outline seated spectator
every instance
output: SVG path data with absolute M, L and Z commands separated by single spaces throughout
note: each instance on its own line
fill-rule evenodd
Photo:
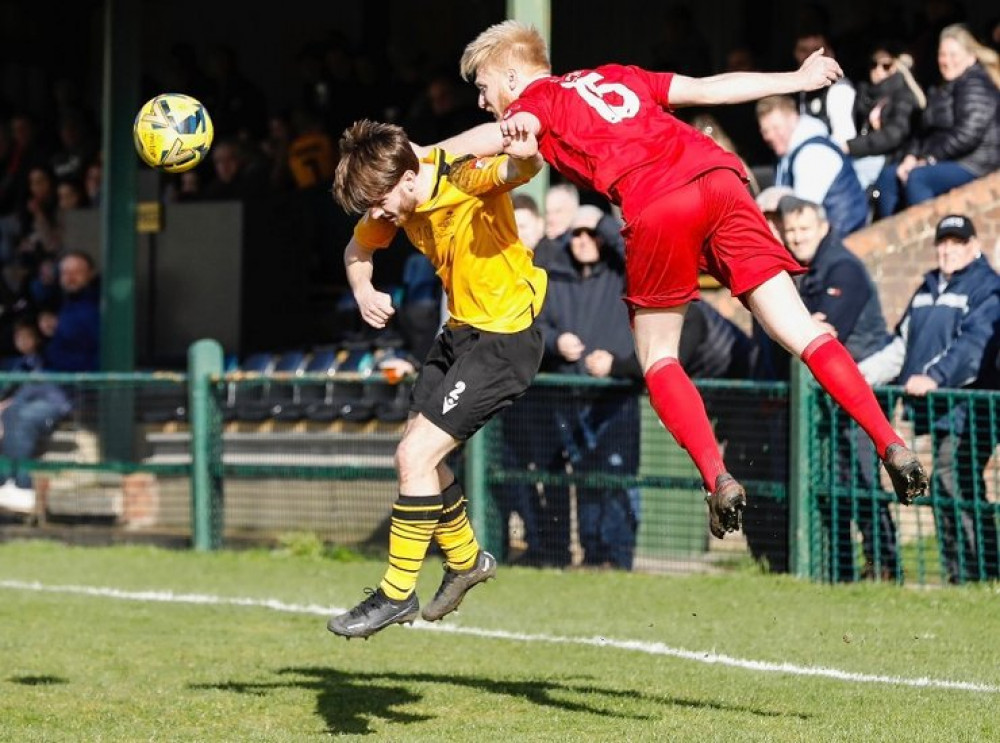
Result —
M 534 199 L 527 194 L 519 193 L 512 196 L 515 219 L 520 239 L 525 246 L 534 250 L 544 235 L 545 223 L 539 211 L 538 206 Z
M 860 84 L 853 112 L 858 134 L 842 144 L 843 151 L 851 156 L 861 184 L 866 189 L 873 184 L 884 166 L 896 164 L 902 157 L 903 149 L 916 125 L 920 112 L 926 105 L 926 97 L 910 72 L 909 66 L 913 62 L 908 56 L 898 57 L 889 52 L 884 44 L 874 48 L 870 61 L 870 84 Z
M 867 198 L 851 163 L 839 146 L 826 132 L 825 126 L 819 119 L 799 113 L 795 101 L 787 96 L 769 96 L 757 102 L 757 114 L 762 136 L 780 159 L 776 170 L 775 185 L 791 187 L 798 198 L 824 205 L 831 224 L 840 235 L 847 235 L 863 226 L 868 218 Z
M 1000 63 L 996 52 L 979 44 L 963 25 L 951 25 L 941 32 L 938 59 L 943 84 L 930 90 L 919 135 L 908 143 L 905 155 L 896 167 L 886 168 L 875 183 L 879 192 L 878 215 L 882 217 L 890 215 L 902 207 L 922 203 L 1000 168 L 1000 118 L 998 114 Z
M 71 110 L 64 114 L 59 122 L 58 133 L 59 145 L 51 159 L 51 168 L 56 178 L 60 180 L 70 179 L 81 181 L 87 166 L 93 159 L 98 148 L 88 118 L 80 110 Z
M 982 253 L 974 224 L 965 215 L 949 215 L 940 220 L 934 233 L 938 267 L 925 275 L 888 344 L 858 365 L 870 385 L 893 383 L 904 386 L 904 411 L 918 435 L 934 432 L 935 440 L 931 493 L 943 570 L 951 583 L 999 579 L 1000 571 L 995 513 L 988 501 L 983 472 L 997 442 L 992 424 L 980 422 L 969 411 L 975 400 L 924 399 L 930 391 L 979 387 L 986 366 L 985 351 L 1000 327 L 1000 278 Z
M 317 187 L 328 187 L 332 181 L 337 161 L 336 146 L 331 138 L 322 127 L 322 122 L 319 116 L 304 109 L 297 109 L 293 114 L 293 129 L 295 133 L 287 147 L 287 166 L 290 171 L 295 187 L 299 189 L 307 189 Z
M 552 185 L 546 194 L 544 219 L 545 223 L 544 237 L 535 246 L 534 264 L 546 268 L 552 260 L 558 260 L 560 255 L 569 246 L 569 228 L 580 204 L 579 191 L 574 185 L 567 183 Z
M 737 150 L 734 143 L 714 116 L 702 113 L 695 116 L 691 121 L 691 125 L 713 140 L 726 151 L 738 156 L 748 176 L 751 192 L 755 195 L 762 191 L 750 166 Z
M 799 280 L 799 292 L 807 309 L 843 343 L 855 361 L 861 362 L 884 346 L 888 333 L 876 287 L 866 267 L 831 231 L 822 207 L 790 196 L 779 203 L 785 244 L 791 254 L 809 270 Z M 852 512 L 856 512 L 857 526 L 862 536 L 867 575 L 893 581 L 900 577 L 894 524 L 887 503 L 870 496 L 878 487 L 877 457 L 871 439 L 852 421 L 842 416 L 837 432 L 836 469 L 838 484 L 856 491 L 854 508 L 848 499 L 832 500 L 823 515 L 830 534 L 833 581 L 857 580 L 854 564 L 855 545 L 851 529 Z
M 248 167 L 241 145 L 236 140 L 222 140 L 213 146 L 211 156 L 214 169 L 215 179 L 202 189 L 202 198 L 206 200 L 243 200 L 262 195 L 266 190 L 266 183 Z
M 42 439 L 50 434 L 60 420 L 71 412 L 72 404 L 66 392 L 57 384 L 21 384 L 2 414 L 3 432 L 2 451 L 6 463 L 0 473 L 6 480 L 0 488 L 0 508 L 22 513 L 31 513 L 35 507 L 35 493 L 31 486 L 30 472 L 20 468 L 18 464 L 34 457 Z M 98 370 L 100 319 L 99 293 L 92 259 L 84 253 L 73 251 L 64 255 L 60 262 L 60 283 L 65 296 L 59 311 L 55 333 L 43 350 L 44 368 L 50 371 L 84 372 Z
M 828 133 L 837 144 L 841 145 L 856 136 L 856 128 L 852 114 L 856 93 L 854 86 L 846 76 L 836 81 L 833 85 L 808 92 L 798 93 L 798 109 L 800 114 L 811 116 L 822 121 Z M 802 64 L 810 55 L 821 49 L 826 56 L 836 59 L 833 46 L 825 30 L 817 28 L 807 28 L 797 34 L 794 47 L 794 55 L 798 65 Z

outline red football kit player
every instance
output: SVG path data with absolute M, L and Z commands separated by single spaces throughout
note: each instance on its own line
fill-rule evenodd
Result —
M 748 307 L 770 336 L 805 362 L 819 382 L 873 439 L 901 502 L 908 503 L 926 492 L 927 477 L 917 459 L 890 425 L 846 349 L 808 314 L 789 275 L 802 269 L 775 239 L 747 190 L 740 160 L 668 112 L 670 108 L 740 102 L 829 86 L 843 74 L 836 62 L 817 51 L 792 73 L 731 73 L 700 79 L 620 65 L 607 65 L 558 77 L 551 75 L 545 43 L 535 29 L 512 20 L 490 27 L 466 47 L 461 63 L 462 74 L 479 88 L 479 105 L 499 119 L 446 141 L 448 150 L 489 154 L 503 150 L 521 157 L 537 154 L 578 185 L 598 191 L 623 209 L 626 250 L 626 300 L 632 314 L 637 354 L 644 369 L 651 402 L 661 420 L 696 463 L 707 489 L 711 532 L 718 537 L 739 528 L 746 500 L 743 488 L 726 471 L 700 396 L 676 359 L 686 304 L 696 297 L 699 267 L 712 274 Z

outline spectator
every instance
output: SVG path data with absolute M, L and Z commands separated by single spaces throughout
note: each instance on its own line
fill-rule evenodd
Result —
M 58 180 L 70 179 L 79 180 L 83 178 L 85 168 L 92 160 L 98 148 L 89 123 L 82 111 L 74 110 L 65 113 L 60 121 L 58 130 L 59 146 L 51 158 L 51 169 Z
M 543 268 L 548 266 L 551 261 L 558 260 L 558 256 L 567 249 L 569 242 L 569 228 L 580 204 L 579 191 L 573 184 L 561 183 L 550 187 L 545 198 L 545 226 L 543 239 L 536 244 L 534 262 Z
M 935 390 L 977 387 L 984 369 L 984 351 L 1000 326 L 1000 278 L 984 257 L 972 221 L 964 215 L 947 215 L 937 224 L 935 238 L 938 268 L 928 272 L 913 297 L 889 344 L 859 365 L 869 384 L 897 383 L 904 387 L 904 411 L 913 421 L 916 435 L 932 433 L 936 436 L 931 492 L 942 564 L 950 583 L 1000 578 L 996 522 L 993 509 L 988 503 L 983 471 L 997 441 L 991 429 L 977 430 L 972 401 L 933 397 L 922 399 Z
M 878 212 L 880 217 L 890 215 L 903 205 L 913 205 L 922 203 L 1000 168 L 1000 118 L 998 114 L 1000 63 L 996 52 L 979 44 L 963 25 L 950 25 L 941 32 L 938 56 L 938 62 L 944 84 L 930 90 L 919 136 L 906 145 L 906 154 L 898 165 L 884 170 L 875 184 L 880 193 Z
M 61 387 L 48 383 L 20 385 L 2 414 L 3 430 L 2 452 L 7 462 L 3 474 L 7 479 L 0 488 L 0 507 L 16 512 L 31 513 L 35 507 L 35 496 L 29 472 L 19 468 L 18 463 L 31 459 L 36 453 L 39 444 L 72 409 L 70 399 Z M 43 351 L 44 367 L 49 371 L 97 371 L 99 347 L 99 300 L 93 262 L 87 254 L 74 251 L 64 255 L 60 262 L 60 281 L 64 295 L 55 333 Z
M 785 197 L 780 203 L 785 244 L 794 257 L 809 269 L 797 284 L 804 303 L 817 320 L 831 328 L 858 363 L 885 346 L 888 334 L 876 287 L 863 263 L 845 247 L 831 230 L 822 207 L 793 197 Z M 856 509 L 845 499 L 831 499 L 829 512 L 824 514 L 831 536 L 834 581 L 852 581 L 858 577 L 854 571 L 854 541 L 851 535 L 852 511 L 856 515 L 866 561 L 865 574 L 895 581 L 900 576 L 894 524 L 887 504 L 878 498 L 877 457 L 870 439 L 852 421 L 840 416 L 836 432 L 837 483 L 851 489 Z
M 846 76 L 839 79 L 830 86 L 812 91 L 798 93 L 798 109 L 800 114 L 811 116 L 822 121 L 831 138 L 840 146 L 857 134 L 852 112 L 856 95 L 855 87 Z M 799 33 L 795 41 L 794 54 L 797 64 L 801 66 L 810 55 L 821 49 L 827 57 L 836 58 L 830 41 L 825 32 L 817 29 L 810 29 Z
M 100 205 L 101 198 L 102 178 L 102 164 L 100 154 L 98 157 L 88 165 L 85 171 L 83 183 L 87 201 L 90 206 L 96 207 Z
M 259 178 L 257 173 L 249 169 L 241 144 L 230 139 L 218 142 L 212 149 L 212 161 L 216 178 L 204 187 L 202 196 L 206 200 L 245 200 L 263 194 L 266 189 L 266 183 Z
M 617 377 L 639 382 L 643 376 L 632 344 L 627 307 L 621 300 L 624 289 L 624 261 L 615 249 L 607 247 L 597 228 L 603 212 L 595 206 L 582 205 L 571 222 L 569 248 L 556 256 L 549 268 L 549 291 L 538 322 L 545 337 L 546 353 L 542 368 L 553 372 L 602 378 Z M 561 395 L 551 408 L 554 438 L 561 443 L 560 461 L 547 463 L 555 471 L 576 473 L 609 472 L 626 477 L 637 474 L 639 459 L 639 410 L 636 389 L 582 389 L 579 394 Z M 601 487 L 577 486 L 577 512 L 584 565 L 632 569 L 639 518 L 638 490 L 624 485 Z M 561 512 L 555 515 L 548 513 L 544 521 L 560 529 L 560 533 L 548 535 L 546 547 L 569 557 L 569 493 L 567 487 L 549 486 L 545 488 L 547 507 Z
M 913 62 L 907 57 L 896 57 L 884 45 L 880 45 L 873 50 L 870 62 L 870 85 L 862 84 L 855 99 L 853 114 L 859 135 L 842 144 L 842 150 L 852 158 L 861 184 L 866 189 L 872 185 L 885 165 L 896 163 L 902 156 L 902 151 L 914 128 L 920 111 L 926 106 L 926 97 L 910 73 L 909 66 Z
M 297 189 L 306 189 L 321 187 L 327 189 L 332 181 L 337 161 L 336 147 L 333 141 L 323 128 L 319 117 L 305 109 L 298 109 L 292 113 L 294 134 L 287 149 L 287 166 Z
M 867 198 L 850 161 L 842 152 L 840 146 L 828 135 L 822 122 L 812 116 L 800 114 L 793 99 L 788 96 L 768 96 L 757 102 L 758 121 L 763 138 L 779 157 L 775 181 L 775 185 L 791 187 L 798 197 L 824 206 L 831 224 L 840 235 L 847 235 L 864 225 L 868 216 Z
M 520 239 L 525 246 L 533 250 L 544 236 L 545 222 L 539 211 L 537 204 L 533 198 L 527 194 L 516 194 L 512 196 L 515 219 Z
M 756 196 L 761 190 L 755 175 L 749 165 L 737 149 L 733 141 L 723 129 L 718 120 L 710 114 L 698 114 L 691 121 L 692 126 L 710 138 L 726 151 L 735 154 L 740 160 L 746 170 L 751 192 Z
M 417 141 L 438 142 L 484 121 L 483 114 L 479 110 L 460 81 L 450 72 L 437 72 L 431 77 L 422 94 L 415 102 L 404 122 L 404 126 L 410 135 Z

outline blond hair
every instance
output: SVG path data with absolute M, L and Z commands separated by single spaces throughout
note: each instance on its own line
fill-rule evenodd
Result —
M 338 144 L 340 157 L 335 173 L 332 194 L 344 210 L 350 213 L 361 213 L 378 204 L 384 196 L 396 186 L 407 171 L 419 172 L 419 161 L 404 130 L 399 126 L 364 120 L 359 120 L 345 130 Z
M 964 49 L 975 57 L 991 78 L 995 86 L 1000 87 L 1000 55 L 994 50 L 980 43 L 963 24 L 952 24 L 944 28 L 940 34 L 939 43 L 947 39 L 952 39 L 961 45 Z
M 798 113 L 798 106 L 796 102 L 792 97 L 785 95 L 773 95 L 762 98 L 758 101 L 755 108 L 757 118 L 760 119 L 774 111 L 782 111 L 788 113 Z
M 460 63 L 460 71 L 463 78 L 470 82 L 475 82 L 476 76 L 481 69 L 488 67 L 506 67 L 512 65 L 524 66 L 531 72 L 550 72 L 551 68 L 545 41 L 536 28 L 513 20 L 508 20 L 489 27 L 468 44 L 463 53 Z

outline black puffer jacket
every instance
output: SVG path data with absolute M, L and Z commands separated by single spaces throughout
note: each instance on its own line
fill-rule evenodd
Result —
M 923 114 L 921 135 L 908 146 L 908 153 L 924 159 L 956 162 L 978 176 L 985 175 L 1000 167 L 1000 119 L 998 115 L 1000 92 L 982 66 L 977 62 L 956 79 L 931 90 L 928 96 L 928 105 Z
M 869 156 L 885 155 L 889 160 L 894 161 L 902 157 L 904 146 L 919 122 L 920 110 L 916 96 L 908 85 L 902 73 L 897 72 L 878 84 L 860 84 L 853 108 L 853 116 L 859 135 L 848 141 L 847 145 L 851 156 L 857 158 Z M 880 107 L 880 129 L 873 129 L 869 117 L 875 107 Z

